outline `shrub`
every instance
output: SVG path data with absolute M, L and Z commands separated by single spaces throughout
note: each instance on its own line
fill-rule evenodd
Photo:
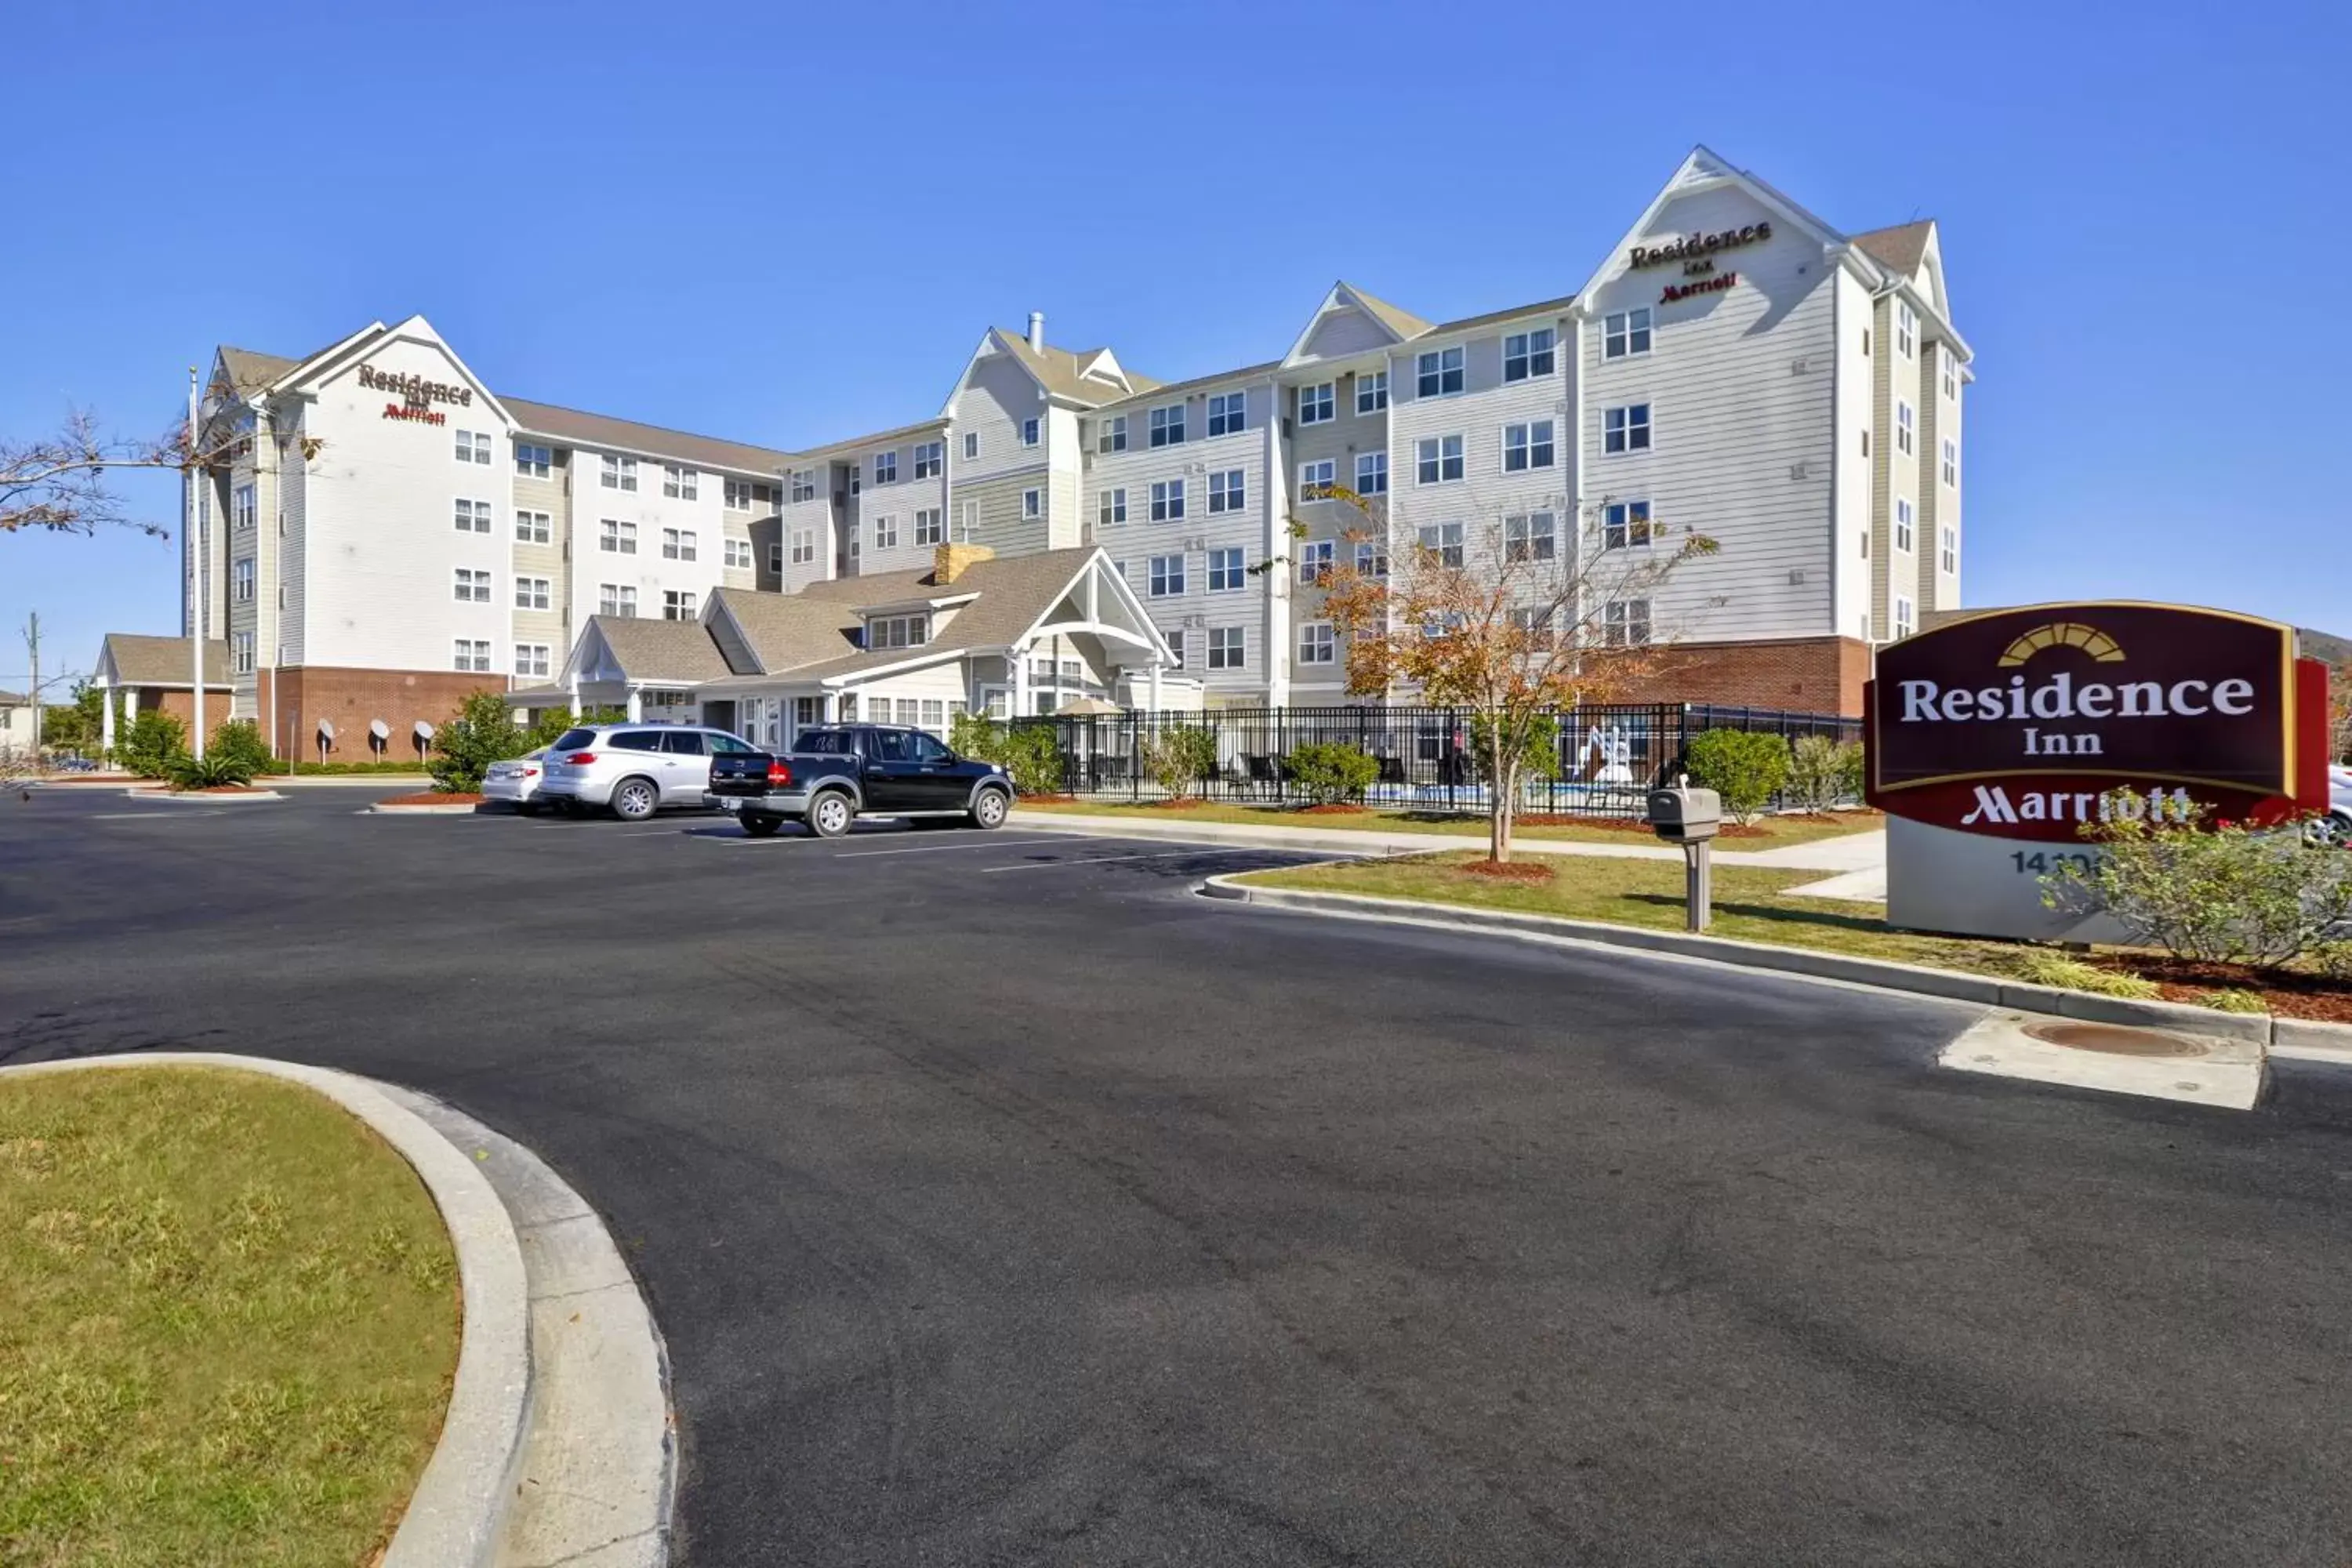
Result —
M 202 759 L 184 752 L 172 759 L 164 773 L 174 790 L 192 790 L 250 784 L 257 770 L 249 753 L 237 751 L 215 751 L 209 748 Z
M 467 696 L 456 716 L 436 728 L 427 768 L 439 792 L 467 794 L 478 794 L 486 769 L 493 763 L 516 756 L 530 749 L 523 732 L 513 723 L 509 699 L 496 691 L 478 691 Z
M 185 727 L 178 718 L 158 710 L 145 710 L 137 714 L 126 731 L 118 732 L 117 757 L 123 767 L 141 778 L 165 778 L 172 761 L 184 751 Z
M 2192 808 L 2187 817 L 2152 820 L 2139 796 L 2119 790 L 2105 797 L 2110 820 L 2084 826 L 2083 837 L 2102 849 L 2087 865 L 2069 861 L 2042 880 L 2044 904 L 2076 915 L 2104 914 L 2119 922 L 2136 942 L 2159 947 L 2179 958 L 2276 967 L 2335 940 L 2352 938 L 2352 853 L 2307 842 L 2298 831 L 2210 821 L 2203 807 Z
M 1286 761 L 1290 779 L 1316 805 L 1333 805 L 1360 799 L 1379 774 L 1379 760 L 1357 747 L 1328 742 L 1293 748 Z
M 1183 798 L 1197 793 L 1202 781 L 1214 776 L 1217 764 L 1217 742 L 1214 733 L 1205 727 L 1171 724 L 1143 737 L 1141 742 L 1141 762 L 1144 773 L 1171 797 Z
M 2352 983 L 2352 939 L 2322 942 L 2308 955 L 2320 974 L 2333 981 Z
M 1065 764 L 1059 750 L 1057 727 L 1050 723 L 1010 723 L 961 711 L 955 716 L 950 731 L 950 748 L 961 755 L 1000 764 L 1008 770 L 1019 793 L 1032 795 L 1062 793 L 1065 787 Z
M 2260 994 L 2242 990 L 2221 990 L 2203 994 L 2198 998 L 2199 1005 L 2225 1013 L 2250 1015 L 2268 1014 L 2271 1010 L 2267 1003 Z
M 244 783 L 270 769 L 275 761 L 268 745 L 262 737 L 255 722 L 248 720 L 233 720 L 222 723 L 214 730 L 206 749 L 208 761 L 215 757 L 234 758 L 244 770 Z
M 1718 793 L 1723 809 L 1742 826 L 1752 822 L 1789 782 L 1791 752 L 1787 742 L 1778 734 L 1713 728 L 1690 739 L 1685 764 L 1693 783 Z
M 2152 982 L 2103 968 L 2043 949 L 2025 949 L 2010 962 L 2016 977 L 2030 984 L 2134 999 L 2151 999 L 2160 995 L 2160 988 Z
M 1815 814 L 1827 813 L 1844 804 L 1859 802 L 1864 787 L 1864 755 L 1860 744 L 1835 741 L 1828 736 L 1810 735 L 1798 739 L 1791 747 L 1786 794 L 1789 805 Z
M 525 752 L 551 745 L 564 733 L 575 727 L 623 722 L 626 720 L 625 710 L 617 707 L 587 708 L 576 718 L 565 707 L 541 710 L 533 722 L 520 731 L 520 749 Z

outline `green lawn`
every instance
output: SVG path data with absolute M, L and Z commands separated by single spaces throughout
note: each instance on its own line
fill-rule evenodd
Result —
M 0 1080 L 0 1564 L 187 1568 L 363 1564 L 390 1535 L 436 1438 L 457 1360 L 460 1310 L 447 1233 L 425 1188 L 402 1158 L 336 1104 L 299 1085 L 254 1074 L 200 1068 L 99 1068 Z
M 1098 816 L 1133 820 L 1163 820 L 1341 830 L 1411 831 L 1484 839 L 1489 830 L 1484 815 L 1380 808 L 1358 814 L 1306 813 L 1293 806 L 1210 802 L 1176 808 L 1158 803 L 1044 802 L 1024 799 L 1018 811 Z M 1765 837 L 1724 838 L 1718 847 L 1727 851 L 1768 849 L 1883 828 L 1885 818 L 1874 813 L 1843 813 L 1829 820 L 1769 816 L 1758 820 Z M 1538 826 L 1519 824 L 1514 829 L 1516 838 L 1641 845 L 1655 842 L 1644 834 L 1585 826 Z

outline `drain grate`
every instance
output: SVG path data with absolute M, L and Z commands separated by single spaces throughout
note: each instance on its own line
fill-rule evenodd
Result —
M 2098 1023 L 2038 1022 L 2025 1025 L 2021 1032 L 2036 1039 L 2061 1047 L 2113 1055 L 2156 1058 L 2197 1057 L 2206 1055 L 2209 1047 L 2192 1039 L 2152 1030 Z

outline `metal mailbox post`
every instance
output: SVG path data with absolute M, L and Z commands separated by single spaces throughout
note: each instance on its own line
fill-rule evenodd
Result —
M 1675 787 L 1654 789 L 1647 795 L 1647 817 L 1659 839 L 1683 847 L 1686 871 L 1686 931 L 1705 931 L 1711 921 L 1711 842 L 1720 830 L 1720 800 L 1717 791 L 1678 784 Z

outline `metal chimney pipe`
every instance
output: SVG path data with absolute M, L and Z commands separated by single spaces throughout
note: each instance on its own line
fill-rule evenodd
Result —
M 1041 353 L 1045 345 L 1044 333 L 1045 319 L 1043 312 L 1033 310 L 1028 316 L 1027 342 L 1034 351 Z

